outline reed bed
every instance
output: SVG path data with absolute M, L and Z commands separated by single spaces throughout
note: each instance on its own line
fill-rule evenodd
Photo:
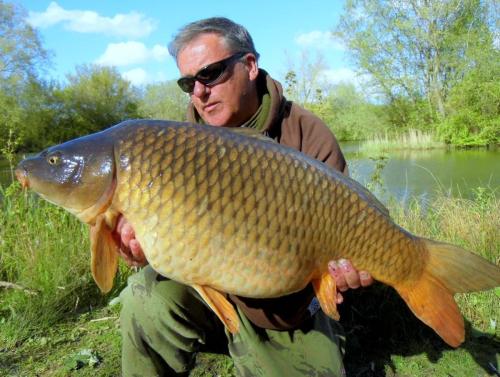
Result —
M 362 142 L 360 145 L 360 151 L 370 154 L 380 153 L 397 150 L 424 150 L 440 148 L 444 148 L 446 144 L 438 141 L 434 134 L 414 129 L 411 129 L 406 132 L 399 134 L 386 133 L 382 135 L 375 136 Z

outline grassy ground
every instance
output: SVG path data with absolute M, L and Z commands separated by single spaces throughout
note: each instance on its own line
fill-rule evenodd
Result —
M 122 266 L 115 290 L 106 296 L 101 296 L 90 277 L 87 233 L 85 227 L 65 212 L 21 192 L 16 186 L 0 191 L 0 282 L 16 283 L 16 287 L 0 288 L 0 376 L 120 376 L 120 339 L 118 328 L 119 305 L 108 305 L 124 285 L 128 272 Z M 475 376 L 498 375 L 493 370 L 498 369 L 500 349 L 500 293 L 493 291 L 458 296 L 458 301 L 467 323 L 467 340 L 458 350 L 451 350 L 430 330 L 413 316 L 392 289 L 376 284 L 370 288 L 349 292 L 341 309 L 341 320 L 348 335 L 345 362 L 349 376 Z M 478 252 L 495 263 L 500 264 L 500 201 L 489 191 L 478 189 L 474 200 L 450 199 L 441 194 L 430 207 L 422 208 L 416 203 L 405 209 L 394 202 L 391 206 L 391 213 L 398 223 L 417 234 L 454 243 Z M 197 366 L 190 376 L 234 376 L 231 361 L 227 356 L 200 354 L 197 360 Z

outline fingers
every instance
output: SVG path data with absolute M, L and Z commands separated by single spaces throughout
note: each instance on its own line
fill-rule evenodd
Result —
M 130 266 L 141 267 L 148 264 L 141 246 L 137 239 L 135 237 L 135 232 L 133 228 L 129 222 L 121 215 L 117 222 L 116 229 L 116 233 L 118 233 L 120 245 L 119 252 L 122 257 L 126 263 Z
M 371 285 L 374 281 L 373 277 L 366 271 L 360 271 L 359 274 L 360 282 L 362 287 L 366 287 Z
M 122 226 L 120 232 L 121 236 L 121 240 L 124 246 L 129 247 L 130 247 L 130 244 L 131 240 L 135 240 L 135 232 L 131 225 L 125 220 L 125 221 Z
M 340 261 L 330 261 L 328 267 L 331 274 L 335 279 L 337 286 L 337 291 L 344 292 L 349 289 L 355 289 L 361 286 L 365 287 L 370 285 L 373 283 L 373 279 L 369 273 L 365 271 L 358 272 L 353 266 L 350 261 L 343 259 L 338 260 Z
M 344 277 L 343 273 L 340 268 L 338 262 L 334 261 L 330 261 L 328 265 L 329 270 L 330 274 L 334 277 L 336 284 L 337 291 L 343 291 L 347 290 L 347 284 Z
M 129 244 L 129 248 L 132 256 L 132 265 L 137 267 L 141 267 L 147 264 L 147 262 L 143 251 L 141 245 L 135 238 L 130 240 Z

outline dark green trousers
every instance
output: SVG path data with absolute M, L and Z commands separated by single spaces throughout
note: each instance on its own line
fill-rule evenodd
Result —
M 253 325 L 242 313 L 238 312 L 241 323 L 239 334 L 233 335 L 224 330 L 223 325 L 193 289 L 173 281 L 162 278 L 149 266 L 129 278 L 128 287 L 121 293 L 122 303 L 121 321 L 122 339 L 122 371 L 124 377 L 174 376 L 189 372 L 193 365 L 195 353 L 201 350 L 212 350 L 219 349 L 224 345 L 232 358 L 238 375 L 243 376 L 261 376 L 268 377 L 281 376 L 292 377 L 307 376 L 336 377 L 345 375 L 342 362 L 342 355 L 343 334 L 340 325 L 326 317 L 320 309 L 298 329 L 291 331 L 278 331 L 261 329 Z

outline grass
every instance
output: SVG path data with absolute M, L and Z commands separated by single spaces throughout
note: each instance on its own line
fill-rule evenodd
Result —
M 123 288 L 128 272 L 122 265 L 115 290 L 105 296 L 100 295 L 90 275 L 87 229 L 69 214 L 20 190 L 18 184 L 0 189 L 0 281 L 17 284 L 20 289 L 0 288 L 0 376 L 120 376 L 119 305 L 111 306 L 107 303 Z M 494 368 L 498 369 L 500 349 L 500 293 L 493 291 L 456 296 L 467 323 L 466 342 L 457 350 L 450 349 L 429 329 L 414 317 L 392 289 L 379 283 L 368 288 L 348 292 L 341 307 L 341 321 L 348 335 L 345 362 L 349 376 L 479 376 L 494 375 Z M 397 203 L 391 203 L 390 210 L 397 223 L 417 234 L 454 243 L 477 252 L 495 263 L 500 264 L 500 200 L 490 191 L 478 188 L 473 199 L 450 198 L 441 193 L 431 204 L 423 207 L 416 201 L 405 208 Z M 199 354 L 196 367 L 189 375 L 198 377 L 213 376 L 230 377 L 234 375 L 231 361 L 226 355 Z
M 424 150 L 428 149 L 441 148 L 445 147 L 444 143 L 436 141 L 436 138 L 433 134 L 418 130 L 411 129 L 404 133 L 397 135 L 390 135 L 386 133 L 383 135 L 376 136 L 370 139 L 363 141 L 360 146 L 360 151 L 369 154 L 374 154 L 397 150 Z

